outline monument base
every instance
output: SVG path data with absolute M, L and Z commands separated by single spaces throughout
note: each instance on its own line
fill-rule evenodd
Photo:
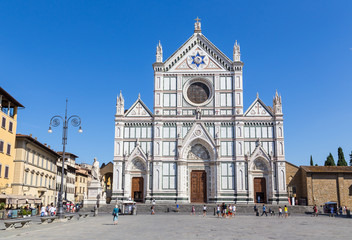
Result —
M 106 204 L 106 200 L 105 196 L 102 195 L 102 189 L 101 184 L 98 180 L 94 179 L 93 179 L 88 187 L 88 191 L 87 198 L 84 199 L 83 204 L 85 206 L 93 206 L 97 205 L 98 207 Z

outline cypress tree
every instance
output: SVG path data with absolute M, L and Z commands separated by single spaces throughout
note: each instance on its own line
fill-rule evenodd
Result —
M 335 162 L 333 157 L 331 153 L 330 153 L 325 162 L 324 166 L 335 166 Z
M 314 166 L 313 159 L 312 158 L 312 154 L 310 157 L 310 166 Z
M 342 149 L 340 146 L 338 149 L 338 159 L 337 166 L 347 166 L 347 162 L 345 160 L 344 154 Z
M 350 156 L 349 154 L 350 158 L 350 166 L 352 166 L 352 150 Z

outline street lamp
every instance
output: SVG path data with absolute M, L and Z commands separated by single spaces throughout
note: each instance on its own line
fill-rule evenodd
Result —
M 81 127 L 81 120 L 79 116 L 75 115 L 73 115 L 69 117 L 67 117 L 67 104 L 68 100 L 66 98 L 66 106 L 64 119 L 62 116 L 58 115 L 53 116 L 50 121 L 48 132 L 52 134 L 52 130 L 51 127 L 58 127 L 60 124 L 60 120 L 62 121 L 63 125 L 63 129 L 62 142 L 63 146 L 62 161 L 62 168 L 61 183 L 60 190 L 58 198 L 58 208 L 57 215 L 59 218 L 63 218 L 64 214 L 63 205 L 63 201 L 62 197 L 63 191 L 64 166 L 65 158 L 65 147 L 67 143 L 67 132 L 69 123 L 71 120 L 71 125 L 75 127 L 79 127 L 78 133 L 82 133 L 83 131 Z

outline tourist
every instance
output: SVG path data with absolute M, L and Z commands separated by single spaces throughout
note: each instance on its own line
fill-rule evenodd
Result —
M 260 216 L 259 215 L 258 209 L 256 205 L 254 205 L 254 211 L 256 216 Z
M 339 214 L 342 215 L 343 211 L 342 207 L 340 206 L 339 210 Z
M 345 205 L 343 208 L 343 214 L 346 215 L 347 214 L 347 210 L 346 212 L 347 208 Z
M 40 216 L 43 217 L 44 217 L 46 212 L 46 209 L 44 205 L 41 207 Z
M 205 217 L 206 216 L 207 208 L 205 204 L 203 207 L 203 217 Z
M 177 202 L 176 207 L 176 212 L 179 213 L 179 204 Z
M 237 210 L 236 205 L 233 205 L 232 207 L 232 211 L 233 217 L 235 217 L 236 211 Z
M 313 208 L 314 213 L 313 216 L 317 217 L 318 215 L 318 209 L 316 205 L 316 203 Z
M 329 217 L 334 217 L 334 208 L 332 205 L 330 208 L 330 212 Z
M 285 205 L 284 209 L 285 217 L 286 219 L 288 216 L 288 207 Z
M 233 205 L 229 204 L 228 209 L 228 214 L 229 218 L 232 218 L 232 206 Z
M 227 207 L 225 203 L 223 203 L 222 206 L 222 217 L 225 217 L 226 219 L 227 215 Z
M 263 209 L 263 211 L 261 215 L 262 216 L 265 214 L 267 217 L 266 207 L 264 203 L 263 205 L 262 211 Z
M 192 205 L 191 214 L 191 215 L 195 215 L 195 209 L 194 205 Z
M 115 208 L 114 208 L 112 213 L 113 217 L 113 224 L 116 225 L 117 225 L 118 221 L 118 216 L 119 210 L 117 205 L 115 205 Z
M 279 212 L 279 213 L 278 217 L 281 218 L 279 217 L 283 217 L 282 209 L 280 205 L 278 210 Z
M 217 215 L 219 219 L 220 217 L 220 205 L 217 205 Z
M 154 215 L 155 214 L 155 210 L 154 206 L 155 208 L 154 204 L 151 208 L 151 215 Z

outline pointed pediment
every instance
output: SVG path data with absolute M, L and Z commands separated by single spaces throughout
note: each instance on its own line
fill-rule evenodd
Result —
M 147 156 L 146 155 L 138 144 L 137 145 L 133 150 L 129 156 L 128 159 L 128 164 L 127 168 L 132 171 L 145 171 L 146 169 Z
M 260 117 L 265 116 L 273 116 L 273 114 L 269 107 L 268 107 L 257 97 L 256 99 L 251 105 L 245 113 L 244 116 L 256 116 Z
M 250 156 L 251 159 L 255 159 L 259 157 L 266 158 L 264 159 L 270 160 L 271 157 L 270 156 L 259 143 L 258 145 Z
M 202 34 L 194 34 L 175 52 L 164 62 L 165 70 L 169 72 L 172 71 L 183 71 L 187 70 L 192 71 L 205 70 L 209 69 L 210 70 L 228 71 L 232 70 L 232 61 L 224 54 L 212 43 Z
M 152 117 L 153 115 L 151 111 L 148 108 L 139 97 L 137 100 L 130 108 L 125 114 L 125 117 Z
M 198 151 L 201 147 L 200 145 L 204 146 L 207 150 L 202 153 L 202 156 L 198 156 L 202 159 L 215 159 L 214 158 L 216 154 L 216 144 L 214 140 L 207 130 L 203 123 L 195 123 L 192 127 L 188 132 L 182 142 L 181 151 L 181 156 L 186 159 L 189 159 L 190 155 L 194 155 L 194 150 Z M 203 157 L 208 154 L 208 158 Z M 192 147 L 196 146 L 197 149 L 192 148 Z M 193 156 L 196 157 L 191 159 L 196 159 L 197 156 Z M 203 154 L 206 152 L 207 154 Z

